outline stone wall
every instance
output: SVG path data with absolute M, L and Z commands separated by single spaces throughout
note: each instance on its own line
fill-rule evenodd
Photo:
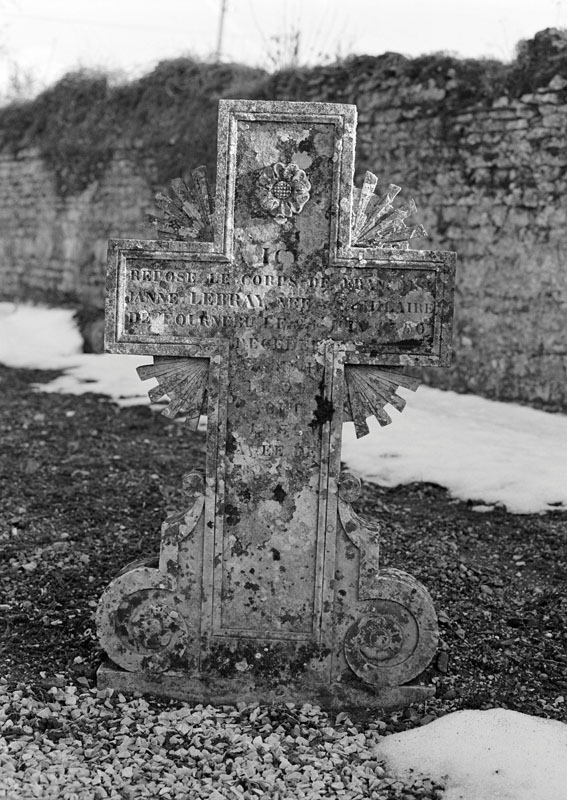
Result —
M 55 178 L 35 148 L 26 148 L 14 156 L 8 153 L 0 154 L 0 296 L 4 299 L 29 299 L 35 301 L 92 305 L 101 307 L 104 290 L 106 251 L 107 242 L 110 237 L 139 237 L 145 233 L 140 229 L 144 214 L 153 209 L 153 192 L 146 178 L 140 175 L 126 154 L 116 154 L 101 179 L 94 181 L 78 194 L 63 196 L 57 191 Z
M 402 198 L 415 197 L 420 220 L 432 234 L 424 248 L 456 250 L 459 254 L 454 367 L 426 375 L 433 384 L 567 412 L 567 203 L 567 56 L 566 36 L 549 30 L 525 45 L 515 65 L 465 61 L 443 57 L 409 60 L 395 54 L 355 59 L 343 65 L 265 77 L 246 89 L 246 97 L 319 100 L 356 103 L 359 110 L 358 147 L 358 179 L 366 168 L 376 173 L 382 182 L 403 186 Z M 130 142 L 114 149 L 103 170 L 80 191 L 64 194 L 41 148 L 3 148 L 0 159 L 0 295 L 5 298 L 30 297 L 101 303 L 105 245 L 109 237 L 141 236 L 139 222 L 151 208 L 153 191 L 164 184 L 152 180 L 152 171 L 134 151 L 136 146 Z M 214 175 L 213 154 L 207 157 L 210 176 Z M 193 167 L 190 150 L 185 150 L 187 167 Z M 234 90 L 224 96 L 240 96 Z

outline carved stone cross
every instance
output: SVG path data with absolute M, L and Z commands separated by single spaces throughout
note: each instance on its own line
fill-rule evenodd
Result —
M 157 241 L 110 241 L 107 298 L 107 349 L 116 353 L 152 354 L 156 363 L 139 369 L 142 378 L 158 378 L 151 399 L 169 398 L 165 415 L 183 414 L 194 428 L 203 412 L 207 418 L 206 476 L 186 475 L 187 505 L 163 523 L 159 564 L 135 566 L 119 575 L 104 592 L 97 612 L 100 641 L 116 666 L 102 666 L 98 684 L 204 701 L 229 702 L 233 699 L 315 701 L 330 704 L 392 705 L 426 695 L 429 688 L 402 686 L 422 672 L 434 655 L 437 639 L 436 615 L 427 591 L 405 572 L 379 569 L 379 525 L 359 518 L 349 504 L 357 496 L 356 479 L 339 475 L 342 421 L 353 419 L 358 436 L 367 433 L 366 418 L 374 414 L 383 425 L 389 421 L 384 405 L 404 408 L 397 387 L 417 388 L 417 381 L 393 370 L 403 365 L 445 365 L 449 362 L 455 256 L 451 253 L 408 250 L 408 239 L 424 230 L 407 228 L 403 220 L 416 206 L 393 206 L 398 187 L 390 185 L 383 196 L 375 195 L 376 179 L 370 172 L 352 202 L 356 111 L 354 105 L 237 101 L 220 101 L 216 197 L 213 210 L 203 172 L 197 169 L 189 186 L 179 179 L 173 183 L 175 197 L 157 196 L 166 218 L 153 221 L 163 238 Z

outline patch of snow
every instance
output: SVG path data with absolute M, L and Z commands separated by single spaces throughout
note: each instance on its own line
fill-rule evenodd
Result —
M 3 301 L 0 305 L 0 362 L 11 367 L 39 369 L 60 369 L 72 362 L 73 357 L 82 351 L 82 338 L 73 320 L 74 311 L 70 309 L 47 308 L 39 306 L 17 305 Z
M 488 505 L 503 504 L 512 513 L 536 513 L 555 508 L 567 508 L 567 415 L 553 414 L 520 405 L 489 400 L 473 395 L 463 395 L 422 386 L 416 393 L 401 389 L 399 393 L 409 401 L 401 416 L 388 406 L 394 423 L 382 429 L 374 418 L 367 420 L 371 433 L 357 441 L 352 422 L 344 426 L 342 458 L 351 471 L 367 480 L 386 487 L 413 482 L 430 482 L 446 487 L 456 499 L 481 501 L 477 510 L 484 511 Z
M 152 363 L 153 358 L 145 356 L 86 354 L 82 352 L 83 341 L 73 318 L 74 309 L 56 309 L 39 306 L 19 305 L 0 303 L 0 362 L 10 367 L 52 370 L 63 370 L 64 374 L 49 383 L 35 386 L 42 391 L 70 394 L 81 394 L 92 392 L 107 395 L 121 405 L 149 403 L 147 391 L 158 383 L 155 379 L 141 382 L 135 369 L 139 366 Z
M 567 724 L 503 709 L 491 709 L 484 711 L 461 711 L 449 714 L 423 727 L 385 737 L 378 746 L 376 754 L 401 778 L 413 774 L 420 774 L 438 781 L 446 780 L 445 800 L 567 800 Z
M 107 395 L 121 405 L 145 404 L 150 403 L 146 392 L 158 383 L 155 379 L 142 382 L 136 371 L 137 366 L 154 363 L 152 357 L 145 356 L 81 354 L 78 361 L 74 358 L 74 363 L 65 368 L 65 373 L 47 384 L 36 385 L 41 391 L 71 394 L 82 394 L 86 392 L 93 392 Z

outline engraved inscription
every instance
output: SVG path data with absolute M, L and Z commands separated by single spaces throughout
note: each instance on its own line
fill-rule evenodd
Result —
M 292 269 L 283 269 L 288 251 L 280 249 L 273 253 L 266 247 L 257 249 L 258 262 L 245 266 L 240 272 L 236 269 L 213 272 L 207 262 L 174 260 L 167 269 L 156 259 L 130 257 L 123 266 L 124 305 L 123 310 L 123 331 L 128 336 L 146 335 L 174 342 L 193 341 L 219 333 L 233 336 L 235 347 L 243 353 L 262 350 L 291 351 L 327 338 L 341 339 L 348 335 L 374 346 L 431 347 L 435 326 L 437 273 L 435 269 L 397 269 L 368 264 L 364 269 L 320 270 L 301 275 Z M 305 327 L 306 318 L 319 321 L 318 325 Z

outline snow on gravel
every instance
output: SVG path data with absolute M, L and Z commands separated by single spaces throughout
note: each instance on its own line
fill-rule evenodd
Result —
M 373 419 L 369 420 L 370 434 L 357 442 L 352 423 L 344 425 L 342 456 L 349 469 L 368 481 L 387 486 L 419 481 L 436 483 L 447 488 L 455 498 L 475 501 L 478 512 L 489 512 L 495 505 L 502 504 L 512 513 L 538 513 L 553 509 L 567 509 L 567 415 L 547 413 L 519 405 L 422 387 L 415 393 L 399 390 L 409 400 L 402 415 L 388 407 L 394 422 L 384 429 Z M 64 370 L 64 374 L 52 382 L 39 387 L 43 391 L 79 394 L 89 391 L 103 393 L 122 404 L 148 403 L 147 392 L 156 382 L 139 380 L 135 367 L 152 361 L 150 357 L 83 354 L 72 310 L 0 303 L 0 362 L 9 366 Z
M 23 687 L 11 692 L 0 678 L 0 796 L 11 800 L 54 799 L 101 800 L 108 798 L 181 798 L 189 800 L 250 800 L 254 798 L 281 800 L 340 798 L 344 800 L 393 800 L 397 797 L 448 800 L 564 800 L 567 783 L 567 724 L 500 709 L 454 712 L 424 726 L 399 734 L 381 735 L 386 725 L 377 718 L 362 731 L 353 726 L 346 712 L 329 716 L 317 706 L 288 704 L 273 708 L 250 705 L 216 707 L 203 705 L 156 708 L 142 698 L 128 699 L 112 690 L 80 690 L 74 686 L 51 687 L 45 693 L 45 700 L 40 700 Z
M 413 482 L 430 482 L 446 487 L 456 499 L 477 501 L 476 511 L 489 511 L 497 504 L 504 505 L 510 513 L 528 514 L 567 508 L 567 415 L 550 413 L 511 403 L 498 402 L 472 395 L 463 395 L 422 386 L 414 393 L 404 390 L 399 391 L 408 401 L 402 415 L 391 408 L 392 424 L 382 429 L 373 417 L 368 421 L 370 434 L 357 441 L 352 422 L 344 426 L 342 457 L 348 467 L 360 477 L 383 486 L 392 486 Z
M 559 721 L 539 718 L 513 711 L 501 709 L 492 709 L 484 711 L 458 711 L 436 720 L 424 727 L 384 737 L 375 753 L 400 777 L 407 778 L 423 773 L 435 780 L 447 782 L 443 800 L 567 800 L 567 725 Z

